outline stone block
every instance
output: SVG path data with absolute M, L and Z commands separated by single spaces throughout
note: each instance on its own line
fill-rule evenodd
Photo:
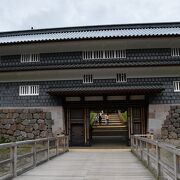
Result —
M 168 130 L 166 129 L 162 129 L 161 133 L 163 137 L 164 136 L 167 136 L 168 134 Z
M 48 129 L 51 129 L 52 128 L 52 124 L 47 124 Z
M 26 126 L 27 125 L 29 124 L 29 120 L 25 119 L 27 120 L 25 120 L 21 123 Z
M 27 114 L 27 119 L 32 119 L 33 117 L 34 116 L 30 113 Z
M 176 109 L 175 112 L 176 113 L 180 114 L 180 109 Z
M 166 125 L 171 125 L 173 123 L 169 120 L 165 120 L 164 123 Z
M 177 134 L 180 134 L 180 128 L 177 128 L 176 131 Z
M 40 132 L 39 130 L 35 130 L 32 132 L 35 136 L 39 136 Z
M 29 139 L 33 139 L 34 138 L 34 134 L 32 133 L 27 133 L 27 138 Z
M 27 133 L 23 131 L 21 131 L 21 136 L 25 139 L 27 137 Z
M 17 137 L 21 135 L 21 131 L 20 130 L 16 130 L 14 133 L 14 137 L 15 136 Z
M 31 126 L 26 126 L 24 131 L 28 133 L 31 133 L 33 131 L 33 127 Z
M 17 139 L 17 141 L 21 141 L 25 139 L 26 138 L 21 137 L 23 136 L 19 136 L 15 139 Z
M 4 134 L 8 131 L 5 129 L 6 128 L 2 129 L 1 133 L 2 131 L 2 134 Z
M 3 125 L 7 124 L 7 120 L 6 119 L 2 119 L 1 122 Z
M 35 124 L 37 121 L 37 119 L 30 119 L 29 122 L 31 124 Z
M 177 128 L 179 128 L 180 127 L 180 123 L 176 123 L 178 122 L 174 123 L 173 122 L 173 126 Z
M 10 126 L 10 130 L 15 131 L 16 129 L 16 124 L 14 124 Z
M 13 113 L 13 119 L 15 119 L 19 117 L 19 113 Z
M 37 122 L 38 124 L 42 124 L 46 122 L 44 121 L 46 120 L 41 119 L 37 120 Z
M 34 114 L 33 115 L 34 120 L 35 119 L 39 119 L 39 115 L 40 114 L 36 113 Z
M 167 139 L 169 137 L 167 136 L 162 135 L 161 138 L 163 139 Z
M 18 116 L 15 120 L 15 123 L 21 123 L 23 120 L 19 117 Z
M 52 119 L 51 116 L 51 112 L 46 112 L 46 119 Z
M 27 114 L 23 113 L 21 115 L 20 113 L 20 117 L 23 121 L 24 120 L 27 118 Z
M 9 124 L 5 124 L 4 127 L 4 129 L 9 130 L 11 125 Z
M 174 118 L 178 118 L 179 116 L 179 114 L 177 113 L 173 113 L 172 117 Z
M 6 116 L 7 119 L 12 119 L 13 117 L 13 113 L 7 113 Z
M 166 128 L 164 129 L 168 128 L 168 125 L 162 124 L 162 128 Z
M 13 136 L 9 136 L 8 140 L 11 142 L 15 142 L 16 140 L 17 139 Z
M 14 119 L 9 119 L 7 120 L 9 124 L 14 124 L 14 122 L 15 124 Z
M 172 125 L 169 125 L 168 130 L 169 132 L 173 132 L 175 129 L 176 128 Z
M 23 130 L 25 129 L 25 126 L 21 124 L 17 124 L 17 129 L 22 131 Z
M 39 118 L 41 119 L 45 119 L 46 117 L 46 113 L 45 112 L 41 112 L 40 114 L 39 112 Z
M 6 118 L 6 114 L 2 113 L 0 115 L 0 119 L 2 119 Z
M 40 127 L 39 126 L 37 123 L 33 125 L 34 130 L 36 130 Z
M 22 113 L 27 114 L 29 113 L 29 110 L 27 109 L 22 109 Z
M 175 132 L 170 132 L 168 137 L 171 139 L 177 139 L 178 136 L 177 135 Z
M 12 135 L 14 134 L 14 131 L 13 130 L 9 130 L 8 129 L 7 134 Z
M 43 138 L 48 137 L 48 132 L 47 131 L 43 131 L 40 133 L 40 137 Z
M 45 122 L 47 125 L 52 125 L 52 120 L 48 119 L 46 119 Z
M 9 139 L 10 135 L 5 134 L 2 136 L 6 139 Z
M 39 130 L 43 131 L 47 130 L 47 126 L 44 124 L 39 124 Z

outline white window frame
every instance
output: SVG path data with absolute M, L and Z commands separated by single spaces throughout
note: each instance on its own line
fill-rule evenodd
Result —
M 83 76 L 83 84 L 86 84 L 93 83 L 93 75 L 91 74 L 86 74 L 84 75 Z
M 179 57 L 180 55 L 180 48 L 171 48 L 171 56 L 174 57 Z
M 82 53 L 82 57 L 84 60 L 97 59 L 122 59 L 126 58 L 126 50 L 100 50 L 98 51 L 83 51 Z
M 21 63 L 27 63 L 36 62 L 40 62 L 40 54 L 21 54 Z
M 119 83 L 127 82 L 127 74 L 125 73 L 117 73 L 116 76 L 116 82 Z
M 174 92 L 180 92 L 180 81 L 175 81 L 173 82 Z
M 39 95 L 39 85 L 22 85 L 24 86 L 19 86 L 19 96 L 35 96 Z

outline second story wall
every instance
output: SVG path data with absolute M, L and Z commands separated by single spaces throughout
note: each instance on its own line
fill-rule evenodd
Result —
M 0 70 L 3 71 L 24 70 L 47 69 L 77 69 L 81 68 L 108 67 L 123 67 L 146 66 L 153 66 L 176 65 L 180 64 L 180 56 L 180 49 L 173 49 L 163 48 L 165 49 L 129 49 L 121 51 L 121 50 L 109 51 L 111 50 L 76 52 L 67 52 L 47 53 L 31 54 L 13 55 L 1 56 L 0 63 Z M 179 54 L 179 55 L 171 55 L 176 50 Z M 122 53 L 124 57 L 114 57 L 118 55 Z M 97 56 L 98 54 L 102 54 L 102 58 L 100 57 L 96 58 L 95 55 Z M 90 58 L 85 58 L 83 57 L 88 54 Z M 109 57 L 103 58 L 103 54 Z

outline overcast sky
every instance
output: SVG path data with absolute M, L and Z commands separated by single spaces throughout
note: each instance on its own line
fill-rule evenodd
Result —
M 104 24 L 144 23 L 149 22 L 161 22 L 180 21 L 180 0 L 0 0 L 0 31 L 4 31 L 19 30 L 30 29 L 33 25 L 34 29 L 43 28 L 64 27 L 69 26 L 95 25 Z

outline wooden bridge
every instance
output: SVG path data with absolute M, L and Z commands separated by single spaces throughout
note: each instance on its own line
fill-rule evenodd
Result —
M 29 171 L 18 177 L 14 179 L 17 180 L 59 180 L 117 180 L 123 180 L 127 179 L 138 180 L 153 180 L 154 178 L 153 176 L 130 151 L 129 149 L 124 150 L 116 149 L 112 150 L 108 149 L 74 149 L 66 153 L 30 171 Z
M 139 136 L 132 136 L 131 140 L 132 144 L 131 150 L 129 149 L 68 149 L 68 137 L 62 136 L 57 138 L 33 140 L 21 142 L 5 144 L 0 144 L 0 179 L 4 179 L 27 180 L 67 180 L 116 180 L 124 179 L 143 180 L 151 180 L 155 179 L 155 176 L 162 179 L 177 180 L 180 178 L 179 172 L 180 172 L 179 166 L 180 162 L 180 153 L 177 147 L 168 146 L 145 137 Z M 142 164 L 140 160 L 144 161 Z

